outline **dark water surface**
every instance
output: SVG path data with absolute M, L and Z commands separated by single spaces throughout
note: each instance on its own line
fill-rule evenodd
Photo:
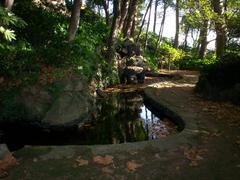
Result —
M 170 120 L 162 114 L 153 114 L 146 103 L 144 105 L 144 98 L 138 93 L 112 93 L 106 98 L 97 100 L 96 110 L 92 114 L 92 118 L 86 122 L 78 124 L 73 127 L 48 129 L 50 128 L 44 128 L 22 124 L 13 124 L 6 126 L 0 126 L 0 141 L 8 144 L 10 148 L 16 148 L 25 145 L 68 145 L 86 144 L 90 145 L 95 144 L 111 144 L 141 141 L 164 138 L 178 132 L 178 127 Z

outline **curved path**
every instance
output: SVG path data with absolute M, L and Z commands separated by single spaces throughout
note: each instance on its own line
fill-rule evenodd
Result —
M 42 179 L 113 179 L 174 179 L 227 180 L 240 180 L 240 108 L 227 103 L 218 103 L 204 100 L 198 97 L 192 92 L 198 76 L 196 72 L 178 72 L 184 77 L 181 79 L 155 77 L 157 78 L 148 78 L 147 85 L 140 86 L 145 89 L 144 92 L 149 101 L 153 101 L 155 106 L 166 107 L 180 116 L 185 121 L 185 129 L 180 133 L 163 139 L 151 141 L 113 145 L 79 146 L 28 147 L 26 147 L 16 152 L 15 155 L 19 161 L 19 165 L 13 168 L 6 179 L 29 179 L 33 180 Z

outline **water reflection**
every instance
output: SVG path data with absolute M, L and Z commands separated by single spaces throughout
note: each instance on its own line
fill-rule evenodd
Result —
M 95 139 L 95 143 L 99 143 L 103 144 L 112 143 L 114 144 L 119 143 L 131 142 L 162 138 L 177 132 L 174 124 L 168 119 L 163 117 L 162 120 L 151 112 L 143 103 L 143 98 L 140 94 L 132 93 L 120 93 L 116 94 L 110 94 L 108 98 L 103 100 L 100 100 L 97 105 L 97 110 L 93 120 L 89 122 L 87 130 L 83 125 L 82 131 L 87 133 L 85 137 L 92 140 Z
M 108 98 L 100 99 L 96 101 L 96 109 L 92 114 L 92 118 L 88 121 L 71 127 L 52 129 L 47 129 L 24 124 L 25 125 L 17 124 L 10 124 L 4 127 L 2 126 L 0 129 L 3 135 L 0 135 L 0 143 L 7 143 L 11 149 L 16 149 L 25 145 L 49 145 L 86 144 L 90 145 L 95 144 L 113 144 L 148 140 L 162 138 L 177 132 L 177 127 L 169 120 L 163 116 L 156 116 L 144 105 L 142 96 L 137 93 L 118 93 L 116 94 L 109 94 Z

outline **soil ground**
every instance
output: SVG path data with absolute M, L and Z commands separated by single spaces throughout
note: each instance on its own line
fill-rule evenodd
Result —
M 19 162 L 19 165 L 11 169 L 6 179 L 27 179 L 31 180 L 52 179 L 119 179 L 159 179 L 168 180 L 172 179 L 221 180 L 240 180 L 240 107 L 228 103 L 207 101 L 203 99 L 194 93 L 194 87 L 198 77 L 198 72 L 182 71 L 170 72 L 180 74 L 183 78 L 152 77 L 148 77 L 145 84 L 133 86 L 125 85 L 118 86 L 107 89 L 106 91 L 126 91 L 140 89 L 144 89 L 146 95 L 160 105 L 165 106 L 180 116 L 185 121 L 186 125 L 184 129 L 181 133 L 158 140 L 114 145 L 78 146 L 60 146 L 26 147 L 13 153 Z M 163 72 L 168 74 L 169 72 Z

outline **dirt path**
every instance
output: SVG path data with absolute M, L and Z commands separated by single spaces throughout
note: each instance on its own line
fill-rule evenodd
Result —
M 163 139 L 152 141 L 114 145 L 80 146 L 31 147 L 26 147 L 16 152 L 15 155 L 19 161 L 19 165 L 12 169 L 7 179 L 93 179 L 173 179 L 228 180 L 240 180 L 240 108 L 227 103 L 218 103 L 204 100 L 196 96 L 193 92 L 194 85 L 197 79 L 197 72 L 179 72 L 183 77 L 182 79 L 166 78 L 157 77 L 153 78 L 148 78 L 146 84 L 133 86 L 117 86 L 107 91 L 135 90 L 140 88 L 145 89 L 145 94 L 157 104 L 162 106 L 166 106 L 173 111 L 182 117 L 186 124 L 185 128 L 181 133 Z

